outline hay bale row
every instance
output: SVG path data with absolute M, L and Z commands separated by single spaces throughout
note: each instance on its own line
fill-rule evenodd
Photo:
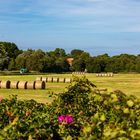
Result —
M 46 85 L 47 84 L 43 81 L 1 81 L 0 84 L 0 88 L 11 89 L 9 88 L 14 89 L 45 89 Z
M 85 72 L 72 72 L 72 74 L 81 75 L 85 75 Z
M 64 82 L 69 83 L 72 81 L 71 78 L 67 78 L 53 77 L 40 77 L 42 78 L 38 77 L 37 76 L 36 81 L 39 81 L 40 78 L 40 81 L 48 82 L 61 83 L 66 83 Z
M 98 73 L 97 72 L 96 77 L 113 77 L 113 73 Z

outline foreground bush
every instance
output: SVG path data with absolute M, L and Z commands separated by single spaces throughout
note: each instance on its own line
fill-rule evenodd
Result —
M 17 100 L 17 96 L 13 96 L 9 99 L 0 99 L 0 139 L 19 140 L 31 140 L 33 139 L 42 140 L 46 139 L 51 140 L 67 139 L 68 140 L 74 139 L 85 140 L 92 140 L 96 139 L 105 140 L 133 140 L 140 139 L 140 103 L 139 99 L 133 96 L 128 96 L 120 91 L 115 91 L 111 93 L 102 94 L 94 92 L 95 85 L 93 84 L 85 78 L 75 78 L 72 84 L 68 87 L 66 92 L 59 94 L 57 98 L 50 104 L 44 104 L 35 102 L 37 101 L 31 100 L 21 101 Z

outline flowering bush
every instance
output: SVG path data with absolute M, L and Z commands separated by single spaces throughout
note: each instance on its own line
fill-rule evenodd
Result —
M 67 124 L 72 124 L 73 122 L 73 117 L 70 115 L 65 115 L 67 116 L 62 115 L 58 117 L 58 121 L 61 122 L 65 122 Z
M 2 99 L 0 102 L 0 139 L 7 139 L 14 140 L 18 139 L 23 140 L 27 139 L 30 140 L 34 139 L 37 140 L 45 140 L 43 139 L 54 140 L 68 139 L 70 140 L 74 139 L 83 140 L 99 139 L 100 140 L 111 140 L 115 139 L 124 140 L 136 140 L 140 138 L 140 102 L 139 98 L 132 96 L 128 96 L 121 92 L 122 91 L 117 91 L 105 94 L 95 93 L 92 89 L 92 85 L 87 79 L 83 78 L 84 79 L 77 79 L 69 86 L 67 92 L 59 94 L 57 99 L 51 104 L 46 104 L 38 103 L 33 100 L 27 100 L 23 101 L 17 100 L 17 96 L 13 96 L 9 99 Z
M 63 122 L 65 120 L 65 116 L 63 115 L 62 115 L 58 117 L 58 121 L 61 122 Z
M 65 118 L 66 124 L 72 124 L 73 122 L 73 117 L 71 115 L 67 115 Z

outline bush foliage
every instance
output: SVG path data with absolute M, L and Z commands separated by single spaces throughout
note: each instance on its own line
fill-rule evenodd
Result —
M 23 101 L 17 100 L 17 96 L 13 96 L 9 99 L 0 99 L 0 139 L 15 140 L 23 140 L 21 139 L 34 140 L 32 139 L 41 140 L 47 139 L 50 140 L 57 140 L 61 139 L 68 140 L 76 139 L 81 140 L 92 140 L 96 139 L 105 140 L 111 140 L 115 139 L 122 140 L 133 140 L 140 139 L 140 100 L 136 97 L 132 96 L 128 96 L 118 90 L 110 93 L 97 93 L 94 91 L 95 85 L 88 80 L 84 77 L 80 79 L 76 77 L 74 81 L 67 87 L 67 91 L 56 96 L 56 99 L 50 104 L 37 103 L 36 101 L 32 100 L 25 100 Z

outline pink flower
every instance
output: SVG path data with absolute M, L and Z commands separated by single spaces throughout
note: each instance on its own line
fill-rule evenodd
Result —
M 65 115 L 67 116 L 62 115 L 58 117 L 58 121 L 61 122 L 65 122 L 67 124 L 72 124 L 73 123 L 73 119 L 72 115 Z
M 63 115 L 62 115 L 58 117 L 58 121 L 61 122 L 63 122 L 65 120 L 65 116 Z
M 0 97 L 0 102 L 2 102 L 3 98 L 4 97 Z
M 67 124 L 72 124 L 73 122 L 73 117 L 71 115 L 67 115 L 65 118 L 66 125 Z

